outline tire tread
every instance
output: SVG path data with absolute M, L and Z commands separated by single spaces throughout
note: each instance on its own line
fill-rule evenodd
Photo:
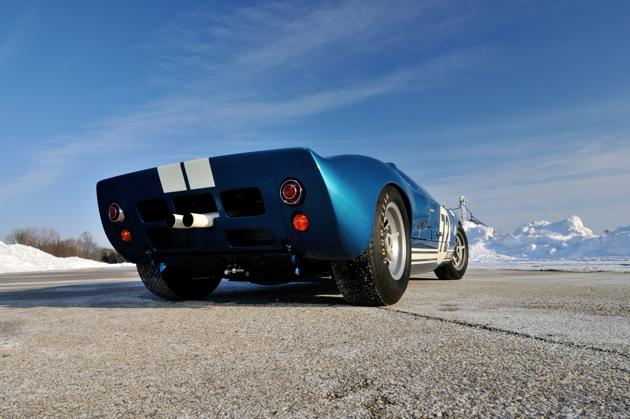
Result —
M 180 300 L 199 299 L 205 298 L 214 291 L 221 281 L 221 277 L 211 277 L 206 279 L 205 282 L 196 282 L 190 275 L 183 272 L 175 273 L 178 277 L 173 281 L 171 277 L 171 283 L 169 284 L 169 271 L 161 272 L 158 266 L 152 264 L 150 265 L 137 265 L 137 269 L 142 281 L 147 289 L 157 296 L 162 298 L 176 301 Z
M 347 302 L 354 305 L 373 306 L 382 306 L 392 304 L 398 301 L 406 289 L 410 264 L 410 255 L 406 256 L 408 265 L 405 278 L 401 278 L 402 288 L 399 294 L 388 295 L 387 291 L 383 295 L 377 284 L 384 279 L 378 275 L 383 275 L 382 268 L 383 260 L 379 257 L 384 254 L 384 250 L 377 247 L 379 243 L 383 246 L 382 218 L 386 204 L 392 200 L 396 201 L 401 208 L 407 228 L 409 221 L 405 212 L 404 202 L 400 193 L 397 189 L 391 186 L 386 186 L 381 193 L 376 207 L 372 237 L 363 253 L 353 260 L 333 262 L 332 266 L 333 276 L 338 288 Z
M 171 300 L 176 300 L 180 299 L 168 286 L 163 276 L 155 265 L 139 265 L 136 266 L 141 279 L 147 289 L 159 297 Z
M 385 305 L 385 302 L 375 285 L 373 265 L 370 254 L 374 254 L 374 247 L 371 240 L 368 247 L 358 258 L 351 261 L 338 262 L 332 263 L 333 276 L 337 285 L 345 300 L 349 303 L 355 305 L 378 306 Z

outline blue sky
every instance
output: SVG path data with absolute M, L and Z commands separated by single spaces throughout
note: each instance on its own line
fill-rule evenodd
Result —
M 577 213 L 597 232 L 630 222 L 630 1 L 432 1 L 244 2 L 234 1 L 122 2 L 15 2 L 0 0 L 0 165 L 0 239 L 19 226 L 49 226 L 70 237 L 88 229 L 105 245 L 96 210 L 95 183 L 102 178 L 171 162 L 230 153 L 288 146 L 310 146 L 323 156 L 347 153 L 365 154 L 395 163 L 447 205 L 455 205 L 460 194 L 466 195 L 475 215 L 505 232 L 530 219 L 560 219 Z

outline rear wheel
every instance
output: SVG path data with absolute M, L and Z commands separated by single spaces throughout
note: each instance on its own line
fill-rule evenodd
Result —
M 210 295 L 217 287 L 222 277 L 196 274 L 186 269 L 181 268 L 169 267 L 161 270 L 159 265 L 148 265 L 138 264 L 137 269 L 142 281 L 148 290 L 159 297 L 172 300 L 197 299 L 203 299 Z
M 453 257 L 451 261 L 437 268 L 434 272 L 439 279 L 446 280 L 460 280 L 464 275 L 467 268 L 469 255 L 469 251 L 467 237 L 461 225 L 458 228 L 456 238 L 456 246 L 454 250 Z
M 398 190 L 391 186 L 387 186 L 382 190 L 377 203 L 373 226 L 372 237 L 367 248 L 362 255 L 353 260 L 333 263 L 332 267 L 334 279 L 345 300 L 352 304 L 375 306 L 394 304 L 401 298 L 407 287 L 410 271 L 410 255 L 409 222 L 403 199 Z

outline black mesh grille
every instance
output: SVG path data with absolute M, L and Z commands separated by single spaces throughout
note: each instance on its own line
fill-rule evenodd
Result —
M 217 208 L 216 204 L 212 195 L 207 193 L 205 194 L 198 194 L 178 196 L 173 198 L 173 201 L 177 214 L 198 213 L 202 214 L 216 212 Z
M 251 187 L 253 188 L 246 188 L 223 191 L 221 194 L 221 201 L 227 215 L 231 217 L 252 216 L 264 214 L 265 208 L 262 195 L 259 189 Z
M 273 232 L 268 229 L 237 229 L 235 230 L 230 230 L 226 231 L 226 238 L 230 245 L 236 247 L 244 247 L 267 246 L 273 244 Z
M 149 239 L 156 249 L 160 250 L 164 250 L 190 247 L 192 235 L 190 230 L 184 230 L 161 228 L 156 228 L 154 229 L 148 229 L 147 232 Z
M 169 212 L 168 207 L 166 203 L 163 199 L 154 199 L 150 200 L 139 201 L 137 204 L 137 208 L 141 217 L 144 222 L 154 222 L 161 221 L 165 220 Z

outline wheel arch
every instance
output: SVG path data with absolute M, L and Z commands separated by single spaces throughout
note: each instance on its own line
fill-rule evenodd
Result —
M 380 161 L 369 157 L 352 155 L 345 155 L 326 158 L 314 156 L 317 165 L 328 192 L 333 214 L 336 220 L 336 235 L 340 243 L 341 250 L 338 260 L 349 260 L 360 256 L 367 247 L 371 238 L 375 206 L 379 196 L 385 187 L 390 186 L 396 189 L 402 197 L 410 225 L 413 225 L 413 215 L 415 211 L 415 201 L 412 190 L 405 180 L 395 168 Z
M 381 190 L 381 191 L 387 187 L 390 186 L 394 188 L 398 191 L 402 198 L 405 206 L 405 210 L 410 224 L 412 223 L 413 215 L 411 204 L 411 202 L 407 194 L 403 188 L 399 185 L 393 182 L 388 182 L 390 183 L 385 184 Z

